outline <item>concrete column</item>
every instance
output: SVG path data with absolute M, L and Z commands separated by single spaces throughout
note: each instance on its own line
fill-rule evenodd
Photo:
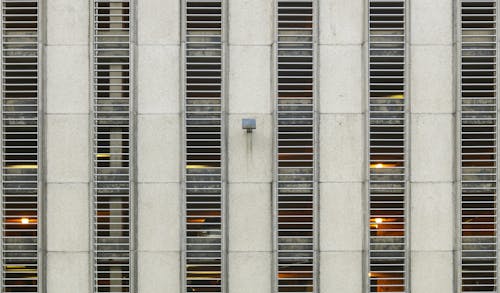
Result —
M 422 0 L 420 1 L 411 1 L 410 8 L 410 76 L 411 125 L 410 132 L 410 187 L 411 191 L 410 228 L 411 262 L 410 274 L 411 280 L 411 292 L 416 293 L 425 293 L 452 292 L 454 279 L 453 269 L 454 213 L 454 192 L 455 130 L 454 125 L 455 121 L 453 63 L 453 0 Z
M 180 183 L 182 143 L 181 139 L 180 92 L 180 22 L 181 18 L 180 1 L 174 0 L 150 0 L 146 1 L 137 1 L 137 21 L 138 45 L 136 65 L 137 99 L 138 110 L 137 133 L 138 223 L 138 292 L 180 292 L 181 244 L 180 238 L 181 216 L 181 187 Z
M 47 231 L 46 238 L 47 260 L 47 291 L 55 293 L 71 292 L 80 293 L 88 293 L 90 284 L 89 209 L 90 204 L 89 189 L 89 141 L 89 111 L 90 107 L 89 92 L 89 0 L 46 0 L 47 24 L 45 54 L 46 107 L 45 113 L 46 167 L 46 209 Z
M 363 287 L 363 240 L 365 228 L 363 220 L 364 207 L 363 203 L 365 194 L 363 186 L 365 167 L 364 157 L 366 150 L 364 144 L 365 124 L 364 59 L 364 0 L 319 0 L 319 69 L 320 157 L 320 231 L 320 292 L 331 292 L 360 293 Z
M 271 73 L 273 21 L 273 1 L 265 0 L 241 0 L 239 1 L 229 1 L 229 58 L 228 93 L 226 97 L 228 102 L 228 217 L 228 287 L 230 293 L 271 292 L 272 270 L 272 140 L 273 134 Z M 241 118 L 256 118 L 257 128 L 251 135 L 241 128 Z

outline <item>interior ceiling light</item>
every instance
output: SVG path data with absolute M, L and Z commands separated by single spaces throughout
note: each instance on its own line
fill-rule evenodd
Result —
M 188 165 L 187 164 L 186 169 L 199 169 L 208 168 L 211 166 L 207 165 Z
M 7 168 L 18 169 L 36 169 L 38 167 L 37 164 L 17 164 L 13 165 L 7 166 Z

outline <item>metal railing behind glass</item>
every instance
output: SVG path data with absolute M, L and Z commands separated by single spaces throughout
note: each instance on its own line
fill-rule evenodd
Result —
M 276 62 L 275 131 L 276 142 L 275 151 L 276 160 L 275 213 L 275 267 L 275 292 L 316 292 L 316 253 L 315 200 L 316 194 L 315 129 L 316 125 L 314 112 L 315 104 L 315 52 L 314 39 L 316 35 L 315 28 L 315 0 L 278 0 L 276 9 L 276 37 L 275 58 Z
M 133 292 L 134 259 L 132 233 L 133 222 L 132 153 L 133 109 L 132 40 L 131 25 L 132 13 L 131 0 L 93 0 L 93 35 L 92 43 L 93 53 L 92 124 L 93 132 L 92 157 L 93 230 L 92 241 L 93 263 L 93 292 Z
M 41 235 L 41 168 L 41 106 L 41 47 L 40 17 L 41 3 L 36 0 L 26 0 L 22 1 L 2 0 L 2 193 L 2 292 L 41 292 Z
M 405 73 L 406 53 L 405 47 L 406 25 L 405 0 L 369 0 L 369 131 L 369 171 L 368 202 L 369 224 L 368 273 L 368 292 L 407 292 L 407 222 L 406 218 L 407 190 L 406 182 L 408 169 L 406 147 L 407 132 L 406 117 L 406 106 L 407 102 Z
M 496 26 L 497 4 L 496 0 L 479 1 L 475 0 L 461 0 L 460 5 L 460 37 L 459 41 L 460 57 L 460 89 L 459 93 L 460 143 L 460 261 L 459 267 L 460 275 L 460 292 L 497 292 L 497 208 L 497 102 L 497 68 L 498 64 L 497 53 L 497 30 Z
M 224 123 L 224 48 L 223 44 L 224 26 L 224 0 L 185 0 L 184 5 L 184 69 L 184 144 L 185 148 L 184 169 L 184 216 L 183 292 L 225 292 L 224 268 L 225 256 L 224 202 L 225 196 L 224 178 L 225 168 L 224 158 L 225 146 Z

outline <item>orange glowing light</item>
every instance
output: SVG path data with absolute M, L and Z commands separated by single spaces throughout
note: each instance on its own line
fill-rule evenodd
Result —
M 27 218 L 21 218 L 21 223 L 24 224 L 29 224 L 30 220 Z
M 206 221 L 206 219 L 204 218 L 190 218 L 186 221 L 189 223 L 205 223 Z
M 396 167 L 396 164 L 392 163 L 393 164 L 376 163 L 372 163 L 374 164 L 370 164 L 370 168 L 374 168 L 378 169 L 383 168 L 391 168 Z

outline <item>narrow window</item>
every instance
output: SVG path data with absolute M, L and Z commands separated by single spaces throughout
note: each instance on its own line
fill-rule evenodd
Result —
M 368 279 L 369 292 L 407 292 L 407 257 L 406 253 L 407 245 L 407 223 L 406 219 L 407 189 L 405 182 L 407 177 L 406 130 L 406 107 L 407 101 L 405 85 L 405 10 L 406 0 L 369 0 L 369 173 L 368 210 L 369 218 Z
M 225 270 L 224 206 L 225 198 L 224 175 L 225 171 L 224 156 L 224 121 L 223 108 L 224 100 L 223 81 L 224 71 L 223 36 L 224 0 L 185 0 L 184 5 L 185 16 L 184 23 L 184 39 L 185 43 L 184 60 L 185 87 L 184 92 L 184 117 L 185 175 L 184 240 L 183 264 L 184 268 L 184 292 L 225 292 L 224 274 Z
M 461 32 L 460 47 L 460 120 L 460 212 L 461 235 L 460 240 L 460 292 L 496 292 L 497 266 L 497 174 L 497 148 L 496 144 L 497 136 L 497 56 L 496 1 L 478 1 L 469 0 L 460 2 Z
M 40 182 L 42 178 L 40 162 L 41 146 L 40 107 L 41 103 L 40 86 L 41 79 L 40 52 L 40 1 L 32 1 L 2 1 L 2 150 L 2 288 L 2 292 L 41 292 L 41 255 L 37 252 L 42 249 L 41 243 L 40 202 L 42 196 Z
M 93 101 L 92 116 L 93 138 L 93 174 L 92 178 L 93 208 L 93 286 L 94 292 L 133 292 L 133 237 L 131 229 L 133 221 L 133 196 L 131 166 L 131 132 L 133 128 L 131 70 L 132 59 L 131 52 L 131 3 L 127 0 L 103 1 L 94 0 L 94 11 L 92 44 L 93 48 Z
M 276 15 L 277 26 L 277 45 L 275 53 L 277 81 L 275 101 L 276 131 L 275 135 L 277 139 L 275 153 L 276 157 L 275 220 L 277 231 L 275 231 L 275 272 L 276 284 L 275 292 L 316 292 L 316 231 L 314 218 L 316 205 L 315 146 L 315 122 L 314 109 L 315 87 L 314 72 L 315 55 L 313 43 L 315 37 L 314 0 L 297 1 L 293 0 L 278 0 Z

